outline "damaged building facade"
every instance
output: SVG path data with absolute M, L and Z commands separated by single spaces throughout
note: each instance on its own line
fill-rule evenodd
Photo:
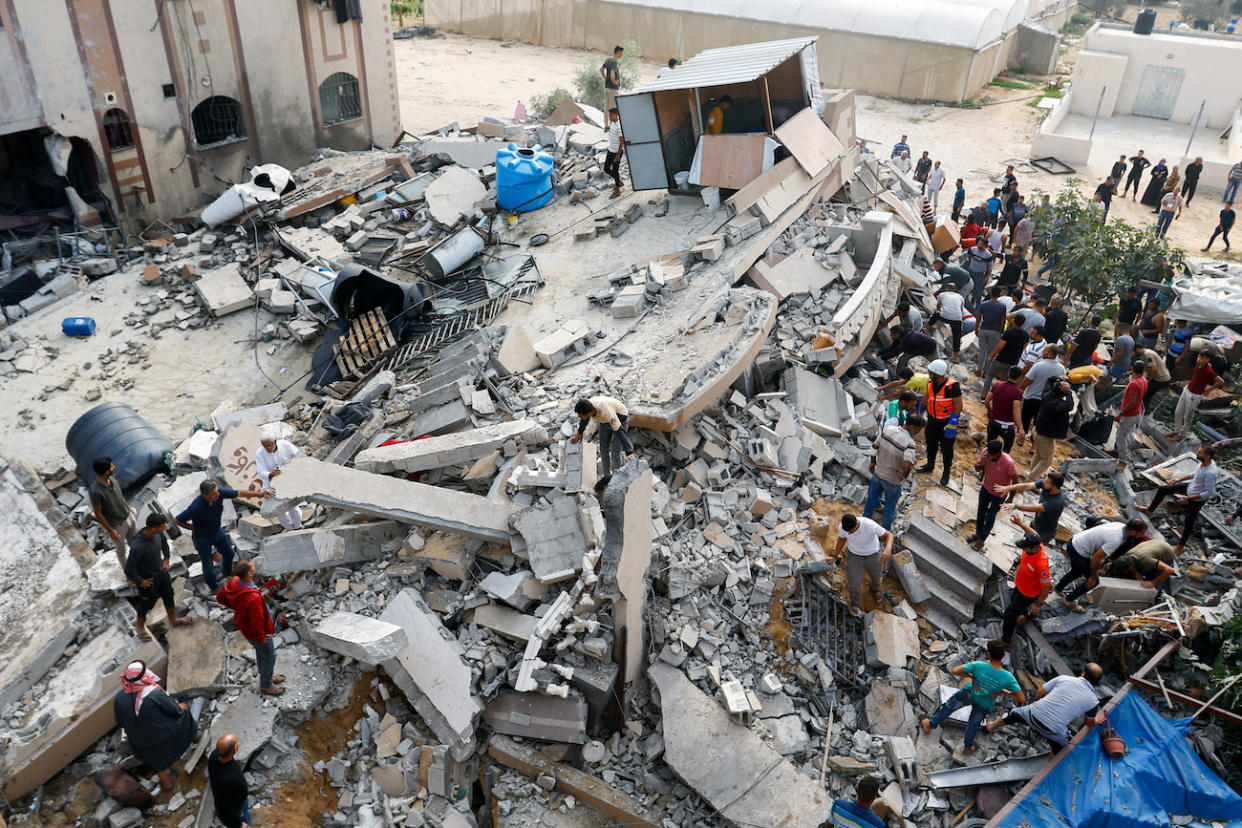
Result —
M 401 132 L 388 2 L 367 0 L 351 5 L 312 2 L 262 3 L 210 0 L 149 3 L 144 0 L 77 0 L 67 3 L 7 0 L 0 5 L 0 205 L 0 227 L 14 228 L 76 218 L 83 226 L 111 222 L 135 231 L 156 219 L 183 215 L 260 162 L 299 166 L 318 146 L 352 150 L 391 144 Z

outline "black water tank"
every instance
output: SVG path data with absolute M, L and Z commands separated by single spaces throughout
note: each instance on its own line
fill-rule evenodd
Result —
M 1143 9 L 1138 14 L 1133 30 L 1134 34 L 1149 35 L 1152 33 L 1156 19 L 1156 14 L 1155 10 L 1149 9 Z
M 130 406 L 124 403 L 111 402 L 98 405 L 79 417 L 66 434 L 66 449 L 75 462 L 79 476 L 88 483 L 95 481 L 93 462 L 102 455 L 111 457 L 116 469 L 114 475 L 123 490 L 129 490 L 144 482 L 156 473 L 168 471 L 168 456 L 173 448 L 169 440 L 145 420 Z

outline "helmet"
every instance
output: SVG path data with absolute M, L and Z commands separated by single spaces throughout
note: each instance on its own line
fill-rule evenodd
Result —
M 929 363 L 928 368 L 929 373 L 940 376 L 946 376 L 949 370 L 947 362 L 942 359 L 936 359 Z

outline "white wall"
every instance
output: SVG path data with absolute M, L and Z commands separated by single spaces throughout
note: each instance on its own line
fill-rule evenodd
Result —
M 1223 128 L 1230 124 L 1242 90 L 1242 39 L 1222 35 L 1186 33 L 1158 30 L 1151 35 L 1136 35 L 1128 28 L 1097 24 L 1085 36 L 1084 49 L 1096 52 L 1108 52 L 1129 56 L 1116 104 L 1116 114 L 1131 115 L 1145 67 L 1151 65 L 1180 68 L 1186 71 L 1171 121 L 1189 124 L 1198 111 L 1201 103 L 1206 100 L 1206 127 Z M 1074 83 L 1078 87 L 1078 72 L 1076 68 Z
M 1071 165 L 1087 165 L 1092 143 L 1089 139 L 1060 134 L 1057 131 L 1067 114 L 1073 111 L 1076 89 L 1071 88 L 1054 106 L 1041 124 L 1032 141 L 1030 158 L 1041 158 L 1051 156 Z
M 1130 60 L 1127 55 L 1083 49 L 1078 56 L 1072 81 L 1073 95 L 1070 111 L 1076 114 L 1094 116 L 1098 105 L 1101 117 L 1112 117 L 1116 112 L 1116 107 Z M 1104 89 L 1103 102 L 1099 96 Z

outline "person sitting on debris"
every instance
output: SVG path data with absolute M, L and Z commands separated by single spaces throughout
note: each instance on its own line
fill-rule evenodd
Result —
M 634 447 L 628 431 L 628 408 L 620 401 L 607 395 L 579 399 L 574 406 L 579 420 L 577 432 L 569 441 L 575 444 L 580 442 L 590 422 L 595 421 L 598 425 L 599 441 L 604 476 L 618 469 L 635 456 Z
M 1179 556 L 1185 551 L 1185 547 L 1197 522 L 1198 516 L 1204 505 L 1214 496 L 1219 476 L 1219 467 L 1214 463 L 1215 449 L 1212 445 L 1201 445 L 1196 452 L 1196 456 L 1200 463 L 1192 475 L 1183 476 L 1173 480 L 1168 484 L 1158 487 L 1149 506 L 1137 508 L 1149 516 L 1155 513 L 1163 499 L 1172 494 L 1184 495 L 1175 502 L 1181 507 L 1184 519 L 1183 527 L 1175 552 Z
M 958 382 L 950 378 L 948 365 L 943 359 L 935 359 L 928 366 L 928 372 L 931 378 L 927 389 L 926 406 L 928 417 L 925 435 L 927 458 L 926 464 L 917 469 L 920 473 L 929 474 L 934 472 L 937 452 L 942 455 L 943 467 L 939 485 L 949 485 L 955 443 L 957 436 L 957 427 L 963 406 L 962 393 Z
M 878 387 L 879 399 L 888 400 L 900 397 L 907 389 L 920 397 L 925 396 L 930 377 L 926 372 L 916 372 L 908 366 L 903 366 L 897 370 L 898 379 Z
M 1034 703 L 1012 709 L 1004 718 L 991 721 L 986 726 L 987 732 L 992 733 L 1008 724 L 1024 723 L 1032 730 L 1047 738 L 1057 751 L 1066 746 L 1072 737 L 1070 730 L 1080 718 L 1084 727 L 1106 724 L 1106 716 L 1102 713 L 1097 714 L 1099 703 L 1095 689 L 1103 678 L 1103 669 L 1098 663 L 1088 663 L 1079 677 L 1057 676 L 1049 680 L 1036 692 Z
M 279 439 L 275 429 L 264 429 L 260 437 L 260 447 L 255 456 L 255 464 L 264 489 L 271 489 L 272 478 L 281 475 L 281 467 L 297 456 L 301 456 L 301 451 L 288 440 Z M 276 517 L 284 530 L 296 530 L 302 528 L 302 519 L 300 510 L 296 505 Z
M 918 410 L 920 397 L 913 390 L 903 389 L 895 400 L 891 400 L 888 405 L 883 427 L 887 428 L 891 426 L 904 426 L 909 416 Z
M 104 529 L 112 541 L 119 564 L 123 569 L 126 563 L 128 546 L 136 534 L 136 514 L 128 505 L 121 488 L 114 476 L 115 466 L 110 457 L 100 457 L 95 460 L 92 467 L 97 480 L 89 485 L 89 498 L 95 519 Z
M 1064 474 L 1060 472 L 1050 472 L 1039 481 L 1018 483 L 1004 487 L 1004 495 L 1010 496 L 1016 493 L 1035 490 L 1038 494 L 1039 502 L 1035 504 L 1014 504 L 1015 511 L 1033 514 L 1032 525 L 1028 525 L 1016 514 L 1012 516 L 1011 521 L 1026 533 L 1037 535 L 1044 544 L 1051 544 L 1057 533 L 1060 519 L 1065 507 L 1065 500 L 1063 492 Z
M 1015 366 L 1010 368 L 1008 378 L 993 384 L 983 397 L 988 410 L 988 419 L 986 435 L 989 441 L 1000 440 L 1006 453 L 1011 451 L 1016 437 L 1026 435 L 1021 430 L 1020 406 L 1023 392 L 1017 383 L 1022 371 Z
M 207 771 L 217 818 L 227 828 L 249 828 L 251 817 L 248 804 L 249 791 L 241 763 L 235 760 L 239 746 L 237 735 L 228 732 L 218 740 L 215 750 L 208 759 Z
M 922 332 L 909 330 L 900 326 L 893 326 L 890 330 L 892 342 L 888 347 L 880 351 L 878 355 L 882 360 L 891 360 L 895 359 L 904 364 L 911 358 L 916 356 L 931 359 L 935 358 L 938 352 L 938 345 L 935 339 L 931 336 Z
M 1129 578 L 1140 581 L 1142 587 L 1157 589 L 1175 573 L 1174 565 L 1176 558 L 1174 547 L 1161 539 L 1152 539 L 1137 544 L 1127 552 L 1116 558 L 1107 569 L 1107 573 L 1110 577 Z
M 732 99 L 730 95 L 724 95 L 716 106 L 712 108 L 709 112 L 704 131 L 707 135 L 718 135 L 723 133 L 724 129 L 724 112 L 731 108 L 732 103 Z M 615 105 L 610 103 L 611 106 Z
M 122 673 L 121 688 L 115 695 L 113 705 L 115 721 L 123 728 L 134 754 L 151 770 L 155 772 L 163 790 L 168 791 L 173 787 L 174 776 L 170 768 L 193 742 L 197 732 L 196 722 L 188 711 L 188 705 L 174 701 L 159 685 L 160 678 L 149 670 L 144 662 L 136 661 L 129 664 Z
M 1065 549 L 1069 569 L 1056 585 L 1056 591 L 1065 606 L 1077 613 L 1085 612 L 1086 608 L 1077 603 L 1077 599 L 1098 583 L 1098 572 L 1105 562 L 1124 553 L 1137 544 L 1145 537 L 1146 525 L 1141 519 L 1135 518 L 1125 523 L 1103 520 L 1097 517 L 1087 520 L 1087 528 L 1073 535 Z M 1069 592 L 1065 590 L 1079 578 L 1083 582 Z
M 220 586 L 215 573 L 213 549 L 221 556 L 225 572 L 231 572 L 236 551 L 229 536 L 222 526 L 224 500 L 241 497 L 260 501 L 275 493 L 269 489 L 258 491 L 243 491 L 219 486 L 214 481 L 206 480 L 200 484 L 198 496 L 193 499 L 188 507 L 174 518 L 178 526 L 191 531 L 191 539 L 201 561 L 204 580 L 211 592 L 215 593 Z
M 1014 587 L 1003 615 L 1001 638 L 1007 648 L 1010 644 L 1018 624 L 1024 624 L 1038 614 L 1052 587 L 1051 573 L 1045 547 L 1038 535 L 1028 533 L 1018 540 L 1017 545 L 1022 552 L 1014 579 Z
M 920 721 L 921 729 L 926 734 L 939 727 L 957 710 L 967 706 L 971 708 L 964 738 L 963 755 L 971 755 L 975 750 L 975 740 L 980 727 L 988 714 L 994 710 L 997 699 L 1002 695 L 1008 696 L 1020 705 L 1025 704 L 1026 696 L 1014 675 L 1002 666 L 1006 650 L 1004 642 L 998 639 L 991 639 L 986 646 L 988 660 L 971 662 L 953 667 L 950 672 L 955 676 L 967 677 L 966 683 L 931 716 L 921 716 Z
M 267 695 L 282 695 L 286 688 L 276 686 L 286 681 L 284 675 L 274 675 L 275 659 L 275 644 L 272 637 L 275 632 L 275 620 L 261 590 L 255 583 L 255 567 L 252 561 L 240 561 L 232 571 L 233 575 L 216 596 L 218 602 L 233 610 L 235 626 L 254 647 L 259 676 L 260 692 Z
M 863 571 L 866 571 L 872 591 L 873 599 L 878 609 L 883 597 L 882 586 L 883 574 L 891 557 L 894 536 L 891 532 L 867 517 L 859 517 L 848 513 L 842 516 L 834 557 L 840 557 L 844 548 L 846 552 L 846 572 L 850 601 L 850 614 L 856 617 L 861 615 L 860 601 Z M 884 540 L 884 547 L 881 553 L 880 540 Z
M 147 615 L 159 600 L 163 602 L 170 626 L 186 626 L 193 622 L 188 618 L 182 619 L 177 616 L 173 588 L 168 572 L 171 554 L 167 538 L 164 533 L 167 527 L 166 519 L 158 511 L 147 515 L 144 528 L 131 542 L 124 572 L 129 582 L 136 585 L 139 593 L 135 608 L 137 617 L 135 628 L 138 636 L 142 641 L 150 641 L 151 637 L 146 628 Z
M 879 812 L 884 805 L 883 810 L 888 811 L 887 807 L 879 797 L 880 782 L 878 778 L 870 776 L 860 779 L 857 786 L 856 799 L 852 801 L 844 798 L 838 798 L 834 802 L 828 819 L 821 824 L 818 828 L 885 828 L 885 819 Z M 904 826 L 904 820 L 894 813 Z
M 977 550 L 981 548 L 991 532 L 1000 509 L 1005 500 L 1005 490 L 1009 484 L 1016 483 L 1019 479 L 1015 462 L 1004 450 L 1002 440 L 992 439 L 987 444 L 984 451 L 980 453 L 975 465 L 976 470 L 982 473 L 983 479 L 979 490 L 976 520 L 976 531 L 966 539 Z
M 915 438 L 924 428 L 925 420 L 919 413 L 912 413 L 907 416 L 903 424 L 886 424 L 875 444 L 876 453 L 870 464 L 871 480 L 863 512 L 869 518 L 883 501 L 883 513 L 881 524 L 885 530 L 891 529 L 903 485 L 913 468 L 917 455 L 917 446 Z
M 1173 431 L 1167 434 L 1166 438 L 1180 441 L 1189 431 L 1204 395 L 1211 388 L 1222 388 L 1225 382 L 1224 378 L 1219 376 L 1212 364 L 1211 355 L 1208 351 L 1202 350 L 1197 354 L 1193 373 L 1180 394 L 1175 410 Z

